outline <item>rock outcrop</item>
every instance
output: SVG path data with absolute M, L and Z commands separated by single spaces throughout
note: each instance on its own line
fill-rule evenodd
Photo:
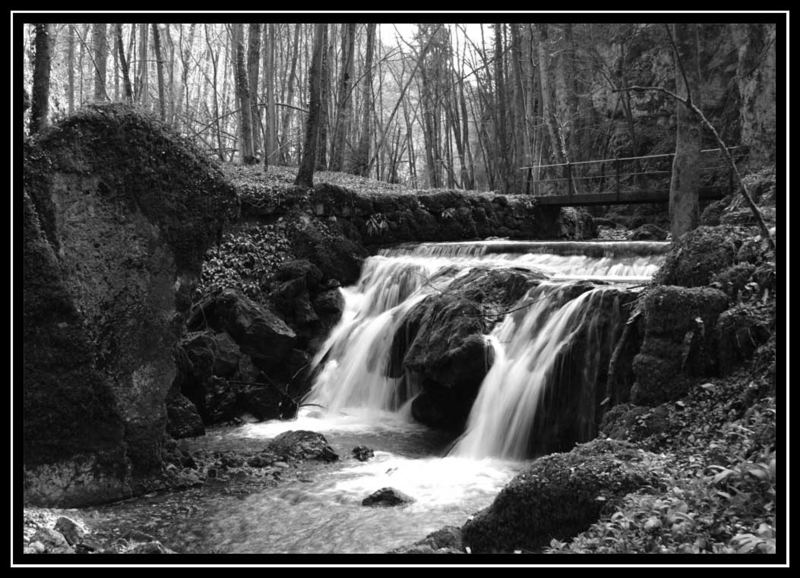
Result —
M 175 370 L 172 354 L 206 248 L 238 210 L 235 192 L 200 151 L 162 126 L 122 105 L 91 106 L 47 129 L 24 145 L 24 214 L 23 371 L 22 394 L 24 410 L 23 437 L 26 502 L 64 505 L 97 502 L 127 495 L 131 480 L 158 471 L 166 420 L 165 401 Z

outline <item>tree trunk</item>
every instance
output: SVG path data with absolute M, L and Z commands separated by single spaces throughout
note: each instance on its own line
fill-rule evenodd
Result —
M 497 112 L 498 125 L 497 130 L 498 138 L 501 181 L 503 185 L 503 193 L 511 193 L 511 181 L 508 144 L 508 136 L 506 120 L 507 111 L 506 94 L 506 83 L 504 78 L 503 59 L 502 24 L 495 24 L 495 79 L 496 95 L 495 104 Z
M 157 81 L 159 100 L 159 106 L 160 120 L 165 123 L 166 120 L 166 107 L 164 85 L 164 74 L 161 42 L 159 29 L 157 23 L 152 23 L 153 42 L 157 68 Z
M 49 90 L 51 61 L 49 24 L 37 24 L 34 26 L 35 34 L 34 44 L 35 50 L 29 133 L 34 134 L 46 127 L 49 107 Z
M 336 110 L 334 134 L 332 142 L 330 165 L 330 171 L 341 171 L 344 166 L 344 158 L 346 142 L 350 127 L 352 111 L 352 100 L 351 95 L 354 66 L 354 54 L 356 23 L 348 23 L 345 28 L 342 39 L 341 69 Z
M 270 162 L 275 162 L 276 158 L 277 126 L 277 120 L 274 88 L 273 83 L 275 64 L 275 25 L 271 22 L 265 29 L 265 34 L 268 34 L 268 38 L 265 38 L 264 47 L 264 62 L 263 71 L 266 109 L 265 120 L 265 124 L 264 147 L 265 151 L 264 158 L 264 168 L 268 167 Z
M 123 80 L 123 92 L 125 102 L 130 103 L 133 101 L 132 87 L 131 86 L 129 71 L 129 65 L 125 55 L 123 37 L 122 24 L 120 23 L 115 24 L 117 48 Z
M 535 27 L 538 33 L 537 51 L 542 107 L 542 112 L 550 141 L 551 154 L 553 159 L 556 163 L 564 163 L 564 158 L 562 152 L 555 120 L 551 93 L 549 73 L 549 62 L 548 53 L 546 45 L 548 40 L 547 24 L 536 24 Z
M 251 107 L 245 62 L 244 35 L 244 29 L 242 24 L 232 24 L 233 31 L 232 35 L 236 100 L 239 111 L 239 137 L 241 145 L 240 150 L 240 158 L 242 163 L 248 165 L 256 162 L 253 151 Z
M 148 74 L 148 64 L 147 60 L 148 54 L 148 31 L 147 24 L 139 24 L 139 68 L 135 91 L 135 100 L 144 106 L 148 104 Z
M 68 113 L 71 114 L 74 112 L 75 104 L 75 29 L 73 24 L 68 24 L 68 31 L 67 58 L 67 65 L 68 85 L 67 89 Z
M 93 40 L 94 62 L 95 75 L 94 84 L 94 101 L 108 100 L 106 89 L 106 83 L 107 61 L 108 50 L 105 24 L 93 23 Z
M 313 187 L 313 176 L 316 158 L 316 148 L 320 126 L 322 81 L 322 62 L 325 56 L 327 31 L 327 24 L 317 24 L 315 26 L 314 43 L 310 69 L 308 74 L 309 84 L 309 112 L 307 118 L 303 150 L 295 185 L 309 188 Z
M 356 175 L 367 176 L 369 169 L 371 128 L 370 128 L 372 77 L 372 66 L 374 47 L 376 24 L 371 22 L 367 24 L 366 54 L 364 80 L 362 87 L 362 107 L 363 105 L 360 139 L 355 153 L 351 172 Z
M 248 29 L 248 38 L 247 69 L 252 128 L 252 139 L 254 152 L 259 150 L 261 146 L 260 142 L 261 124 L 257 95 L 258 93 L 259 63 L 261 35 L 261 25 L 257 23 L 250 23 Z
M 670 187 L 669 204 L 670 225 L 673 241 L 677 241 L 685 233 L 696 228 L 699 222 L 700 155 L 702 140 L 702 125 L 700 120 L 688 106 L 682 102 L 677 102 L 677 126 L 676 147 Z M 699 107 L 698 101 L 700 80 L 699 75 L 697 38 L 698 24 L 679 23 L 671 26 L 675 41 L 676 81 L 677 94 Z
M 326 27 L 324 43 L 326 47 L 323 53 L 321 68 L 321 84 L 320 125 L 316 150 L 316 170 L 325 170 L 327 166 L 327 140 L 329 111 L 330 77 L 331 60 L 333 53 L 333 44 L 328 45 L 327 35 L 327 25 Z
M 295 24 L 293 51 L 291 61 L 291 69 L 289 74 L 287 90 L 286 103 L 290 107 L 285 107 L 282 121 L 281 140 L 281 156 L 282 164 L 288 164 L 289 154 L 288 156 L 289 133 L 293 110 L 291 106 L 293 102 L 295 90 L 295 85 L 296 69 L 300 45 L 300 34 L 301 24 Z

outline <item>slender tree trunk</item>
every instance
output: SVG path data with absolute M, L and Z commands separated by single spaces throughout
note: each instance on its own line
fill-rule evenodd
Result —
M 530 154 L 527 149 L 526 126 L 528 113 L 525 109 L 525 99 L 523 77 L 523 56 L 521 36 L 518 24 L 511 24 L 512 49 L 511 53 L 514 82 L 514 99 L 513 103 L 514 117 L 513 127 L 514 147 L 512 174 L 513 181 L 516 192 L 521 192 L 523 189 L 522 184 L 524 172 L 519 170 L 524 165 L 530 165 Z
M 368 176 L 370 153 L 370 143 L 371 131 L 370 127 L 372 78 L 372 66 L 374 47 L 376 24 L 371 22 L 367 24 L 367 32 L 365 66 L 364 81 L 362 87 L 362 107 L 363 105 L 360 139 L 358 145 L 354 158 L 352 173 L 362 176 Z
M 30 134 L 34 134 L 46 127 L 49 107 L 49 91 L 51 60 L 49 24 L 36 24 L 34 28 L 35 32 L 34 44 L 35 50 L 30 120 L 29 130 Z
M 219 97 L 217 89 L 218 83 L 218 63 L 219 53 L 214 53 L 213 49 L 213 45 L 209 37 L 208 24 L 204 25 L 205 36 L 208 52 L 212 66 L 213 80 L 212 88 L 214 115 L 214 120 L 216 131 L 218 154 L 221 161 L 225 161 L 224 152 L 224 148 L 222 136 L 221 117 L 220 112 Z
M 157 81 L 159 100 L 159 106 L 160 120 L 165 123 L 166 119 L 166 108 L 164 84 L 164 71 L 160 33 L 157 23 L 152 23 L 152 28 L 154 52 L 156 58 L 157 72 Z
M 327 27 L 326 25 L 325 36 L 325 44 L 326 48 L 323 52 L 321 67 L 321 82 L 320 125 L 318 133 L 318 140 L 316 152 L 316 170 L 325 170 L 327 166 L 327 142 L 329 110 L 330 78 L 331 74 L 330 69 L 333 50 L 333 44 L 328 45 L 327 35 Z
M 677 102 L 677 126 L 676 147 L 672 170 L 669 201 L 670 227 L 673 240 L 677 240 L 685 233 L 697 227 L 699 220 L 700 156 L 702 141 L 702 123 L 691 107 L 682 102 Z M 699 108 L 699 88 L 700 82 L 697 39 L 698 24 L 680 23 L 671 26 L 675 42 L 676 78 L 677 94 Z
M 69 114 L 73 114 L 75 106 L 75 30 L 74 25 L 68 24 L 67 64 L 68 85 L 67 89 L 68 111 Z
M 114 65 L 113 67 L 114 89 L 114 101 L 117 102 L 120 100 L 119 83 L 119 54 L 116 43 L 112 41 L 113 53 L 113 61 Z
M 129 69 L 129 65 L 125 55 L 123 40 L 123 32 L 121 23 L 117 23 L 115 26 L 116 32 L 116 38 L 117 48 L 122 74 L 124 101 L 130 104 L 133 100 L 132 88 L 130 80 Z
M 313 176 L 315 164 L 316 150 L 320 125 L 322 81 L 322 62 L 325 56 L 327 31 L 327 24 L 317 24 L 315 26 L 314 43 L 310 69 L 308 74 L 309 82 L 309 112 L 307 118 L 303 152 L 297 176 L 295 181 L 295 185 L 309 188 L 313 187 Z
M 300 46 L 300 34 L 301 24 L 297 23 L 295 27 L 293 49 L 291 60 L 291 68 L 288 79 L 286 102 L 290 106 L 284 108 L 284 112 L 282 121 L 281 140 L 281 160 L 284 165 L 288 163 L 288 145 L 290 136 L 289 132 L 291 123 L 293 110 L 291 107 L 294 99 L 296 71 L 298 57 Z
M 503 185 L 503 192 L 511 193 L 511 183 L 508 144 L 508 135 L 506 122 L 507 116 L 507 95 L 505 77 L 503 66 L 503 59 L 504 48 L 502 40 L 502 32 L 503 24 L 495 24 L 495 65 L 496 107 L 499 126 L 497 127 L 500 163 L 501 181 Z
M 344 157 L 346 143 L 351 121 L 352 107 L 352 100 L 351 96 L 354 65 L 354 54 L 356 23 L 348 23 L 345 28 L 342 39 L 341 71 L 338 92 L 338 96 L 336 109 L 335 126 L 331 152 L 330 171 L 341 171 L 344 166 Z
M 106 25 L 99 23 L 93 23 L 93 39 L 94 61 L 95 76 L 94 83 L 94 101 L 108 100 L 106 89 L 107 60 L 108 50 L 106 32 Z
M 261 148 L 260 138 L 261 128 L 261 123 L 257 97 L 258 91 L 260 45 L 261 41 L 261 25 L 257 23 L 250 23 L 248 27 L 248 38 L 247 69 L 252 128 L 252 140 L 254 153 Z
M 139 68 L 135 94 L 136 101 L 146 107 L 148 103 L 149 80 L 148 61 L 148 31 L 147 24 L 139 24 Z
M 277 124 L 277 118 L 275 102 L 275 94 L 273 82 L 275 67 L 275 35 L 276 33 L 275 24 L 271 23 L 265 28 L 265 34 L 269 34 L 264 43 L 264 69 L 263 73 L 264 79 L 266 111 L 265 126 L 265 145 L 264 164 L 265 168 L 272 162 L 276 162 Z

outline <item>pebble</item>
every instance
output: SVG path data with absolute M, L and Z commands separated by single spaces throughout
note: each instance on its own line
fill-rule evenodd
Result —
M 285 468 L 289 468 L 289 464 L 285 462 L 281 461 L 276 461 L 278 462 L 274 462 L 273 466 L 285 469 Z

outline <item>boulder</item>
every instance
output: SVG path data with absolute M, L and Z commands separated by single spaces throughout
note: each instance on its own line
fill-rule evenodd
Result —
M 552 454 L 536 460 L 503 488 L 490 506 L 478 513 L 462 527 L 463 542 L 474 553 L 511 552 L 515 550 L 535 551 L 547 545 L 553 538 L 562 540 L 580 533 L 597 520 L 603 512 L 611 512 L 625 495 L 647 485 L 660 485 L 649 464 L 651 455 L 625 442 L 597 439 L 565 453 Z
M 167 424 L 167 433 L 176 439 L 199 436 L 205 434 L 204 424 L 196 406 L 187 397 L 182 394 L 176 392 L 167 398 L 166 402 L 168 419 Z
M 500 270 L 476 268 L 463 277 L 454 281 L 445 292 L 433 294 L 416 305 L 408 312 L 393 339 L 389 373 L 393 378 L 407 374 L 423 392 L 412 404 L 412 410 L 416 419 L 431 426 L 455 429 L 462 427 L 482 381 L 492 364 L 492 348 L 484 337 L 508 308 L 542 278 L 533 273 L 519 270 Z
M 86 532 L 76 521 L 64 516 L 60 516 L 57 520 L 54 529 L 63 535 L 69 545 L 74 546 L 79 543 L 80 543 Z
M 363 462 L 367 461 L 374 456 L 374 451 L 366 446 L 357 446 L 353 448 L 352 453 L 353 457 L 359 461 Z
M 296 339 L 294 331 L 280 318 L 268 309 L 257 304 L 235 289 L 224 289 L 205 298 L 194 308 L 187 322 L 187 328 L 191 331 L 199 331 L 209 326 L 216 331 L 226 331 L 238 345 L 241 352 L 249 356 L 257 366 L 266 371 L 284 362 L 286 356 L 294 346 Z
M 411 545 L 392 550 L 390 553 L 403 554 L 464 554 L 464 549 L 462 535 L 460 528 L 453 526 L 447 526 L 428 535 L 423 539 Z
M 65 537 L 57 530 L 41 526 L 31 538 L 31 544 L 38 542 L 43 546 L 43 553 L 52 554 L 69 554 L 74 553 L 74 549 L 68 542 Z
M 406 505 L 415 501 L 413 498 L 394 488 L 389 487 L 385 487 L 374 492 L 363 500 L 361 505 L 371 507 L 392 507 L 400 505 Z
M 701 226 L 687 233 L 675 241 L 663 264 L 652 279 L 655 284 L 694 287 L 708 285 L 716 274 L 728 268 L 736 262 L 738 251 L 742 243 L 749 235 L 739 227 L 721 226 L 717 227 Z
M 24 149 L 24 209 L 23 384 L 23 453 L 26 471 L 25 500 L 33 503 L 73 505 L 124 497 L 131 477 L 144 477 L 159 472 L 161 444 L 166 424 L 165 400 L 176 372 L 172 352 L 207 247 L 238 210 L 235 192 L 204 153 L 162 125 L 122 104 L 87 106 L 28 140 Z
M 720 375 L 725 376 L 734 371 L 737 366 L 752 358 L 757 349 L 768 341 L 775 327 L 775 307 L 774 303 L 757 306 L 740 304 L 726 311 L 720 315 L 715 328 L 715 335 L 717 343 L 717 361 Z
M 249 385 L 240 390 L 239 395 L 239 408 L 243 411 L 252 415 L 259 420 L 266 420 L 282 418 L 282 408 L 285 401 L 288 396 L 273 386 L 265 386 Z
M 152 542 L 139 543 L 128 549 L 123 552 L 125 554 L 145 554 L 149 555 L 154 554 L 175 554 L 176 552 L 166 547 L 158 541 L 150 541 Z
M 653 224 L 644 224 L 632 231 L 630 235 L 630 240 L 641 241 L 662 241 L 666 240 L 668 233 L 667 231 Z
M 655 405 L 680 398 L 687 392 L 691 377 L 712 375 L 716 371 L 715 340 L 715 325 L 720 314 L 727 308 L 728 298 L 722 291 L 708 287 L 690 288 L 671 286 L 655 286 L 643 298 L 643 342 L 640 352 L 633 358 L 633 370 L 636 380 L 631 390 L 631 401 L 638 405 Z
M 338 456 L 332 448 L 328 445 L 327 441 L 323 435 L 313 432 L 301 430 L 295 430 L 282 433 L 270 442 L 268 448 L 270 452 L 288 459 L 300 459 L 304 460 L 311 459 L 329 462 L 338 460 Z

